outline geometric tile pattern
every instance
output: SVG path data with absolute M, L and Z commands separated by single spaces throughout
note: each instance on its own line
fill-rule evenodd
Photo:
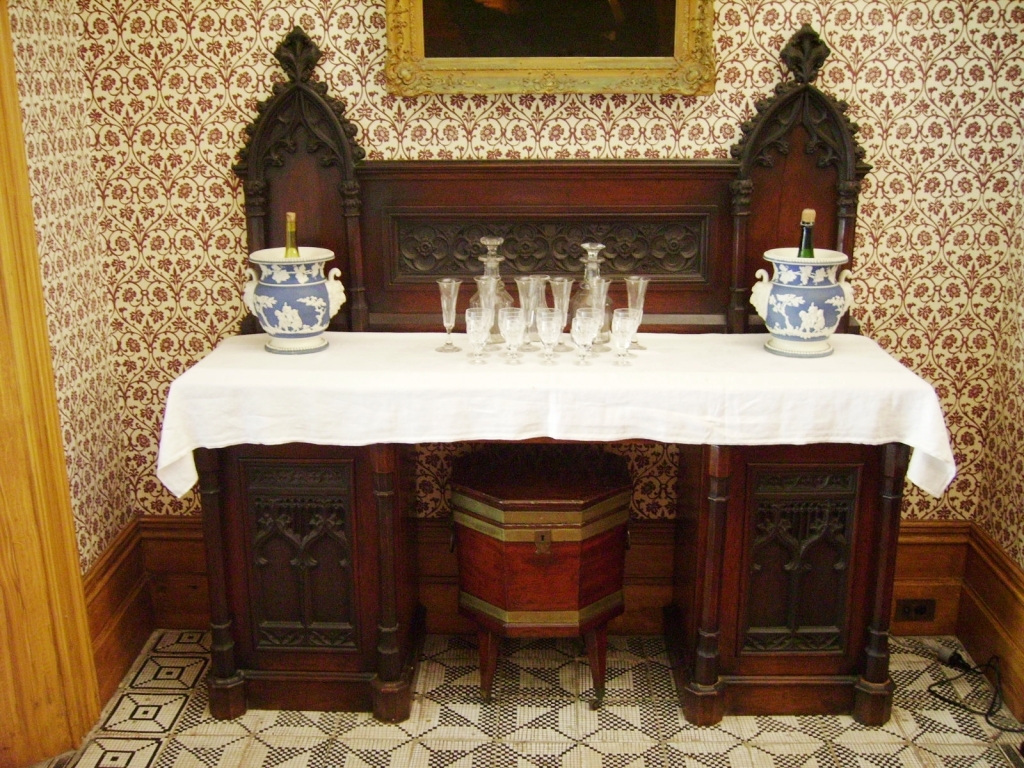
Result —
M 418 669 L 411 718 L 400 724 L 379 723 L 367 713 L 251 710 L 232 721 L 215 720 L 210 714 L 203 677 L 207 669 L 208 633 L 156 632 L 72 765 L 82 768 L 499 768 L 842 768 L 1021 768 L 1011 758 L 1022 738 L 1019 734 L 1003 733 L 980 717 L 944 705 L 927 692 L 928 686 L 956 675 L 935 660 L 935 641 L 965 653 L 954 638 L 896 638 L 891 641 L 891 667 L 896 688 L 892 720 L 880 727 L 864 727 L 847 716 L 726 716 L 718 726 L 701 728 L 685 722 L 675 697 L 664 643 L 660 637 L 609 637 L 604 705 L 596 712 L 588 706 L 594 695 L 585 649 L 577 639 L 503 639 L 491 702 L 480 699 L 476 645 L 470 636 L 428 636 Z M 982 677 L 971 675 L 951 683 L 946 695 L 983 709 L 991 691 Z M 1004 709 L 996 722 L 1020 728 Z M 170 691 L 170 684 L 190 687 Z

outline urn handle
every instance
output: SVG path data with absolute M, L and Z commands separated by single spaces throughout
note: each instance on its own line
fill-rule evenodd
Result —
M 346 301 L 346 297 L 343 285 L 340 279 L 341 273 L 340 268 L 332 268 L 328 274 L 327 286 L 329 301 L 329 317 L 333 317 Z
M 755 274 L 758 281 L 752 287 L 751 291 L 750 302 L 759 316 L 766 321 L 768 299 L 772 284 L 767 271 L 763 269 L 758 269 Z
M 839 313 L 840 317 L 852 308 L 854 303 L 854 290 L 852 285 L 849 281 L 852 276 L 852 272 L 848 269 L 842 271 L 839 276 L 838 283 L 842 290 L 845 298 L 845 307 Z
M 259 275 L 253 267 L 249 266 L 247 269 L 247 274 L 248 278 L 244 286 L 242 296 L 244 304 L 250 313 L 255 314 L 254 299 L 254 293 L 259 281 Z

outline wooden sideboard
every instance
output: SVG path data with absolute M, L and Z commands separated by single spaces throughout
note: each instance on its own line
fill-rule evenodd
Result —
M 900 502 L 909 449 L 899 443 L 882 446 L 681 446 L 681 491 L 676 543 L 674 600 L 666 611 L 666 634 L 683 712 L 690 722 L 710 726 L 728 714 L 817 714 L 850 712 L 861 724 L 878 725 L 889 720 L 894 686 L 888 674 L 888 630 Z M 218 718 L 237 717 L 249 706 L 320 710 L 372 710 L 379 719 L 398 722 L 409 716 L 417 644 L 424 623 L 418 613 L 400 448 L 385 445 L 351 448 L 290 444 L 197 450 L 212 607 L 213 667 L 208 680 L 211 711 Z
M 780 54 L 787 75 L 740 126 L 729 159 L 369 162 L 344 107 L 312 74 L 322 53 L 301 29 L 292 30 L 275 53 L 287 76 L 260 105 L 235 169 L 243 183 L 249 251 L 283 244 L 285 211 L 298 212 L 301 244 L 332 249 L 349 298 L 331 324 L 336 332 L 440 329 L 436 279 L 479 275 L 480 236 L 502 236 L 505 277 L 540 272 L 580 277 L 580 242 L 594 238 L 607 245 L 603 276 L 649 275 L 644 330 L 742 335 L 761 326 L 748 301 L 764 250 L 794 242 L 801 209 L 817 209 L 817 245 L 852 254 L 860 183 L 869 169 L 843 105 L 814 85 L 830 49 L 807 25 L 791 38 Z M 675 595 L 667 624 L 684 712 L 695 723 L 714 723 L 725 712 L 851 711 L 864 723 L 885 722 L 892 699 L 886 643 L 896 529 L 907 449 L 899 445 L 808 447 L 683 446 Z M 248 704 L 371 709 L 384 720 L 401 720 L 408 711 L 417 622 L 405 512 L 409 497 L 399 449 L 385 445 L 355 448 L 323 447 L 333 440 L 292 435 L 314 445 L 247 446 L 197 450 L 208 553 L 214 650 L 210 705 L 217 717 L 237 716 Z M 701 437 L 639 435 L 652 440 L 711 442 Z M 610 293 L 618 305 L 625 303 L 620 280 Z M 260 331 L 250 316 L 242 332 Z

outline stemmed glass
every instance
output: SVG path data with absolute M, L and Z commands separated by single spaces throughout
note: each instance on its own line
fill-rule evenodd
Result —
M 571 278 L 559 276 L 550 279 L 550 283 L 554 302 L 554 308 L 560 312 L 560 329 L 564 330 L 566 324 L 573 280 Z M 556 349 L 559 352 L 570 351 L 570 347 L 562 342 L 560 333 Z
M 588 365 L 588 357 L 595 339 L 600 329 L 602 311 L 591 307 L 584 307 L 578 309 L 571 325 L 571 337 L 576 346 L 578 356 L 577 365 Z
M 536 293 L 535 284 L 532 276 L 520 276 L 514 278 L 517 286 L 520 307 L 523 311 L 525 329 L 524 344 L 528 346 L 530 343 L 529 333 L 534 321 L 534 313 L 536 306 Z
M 466 331 L 471 350 L 469 357 L 471 364 L 484 364 L 484 358 L 483 349 L 488 340 L 493 322 L 493 309 L 481 306 L 467 308 L 465 315 Z
M 436 280 L 439 286 L 441 298 L 443 324 L 446 331 L 446 339 L 444 344 L 435 351 L 446 353 L 460 351 L 459 347 L 454 344 L 451 339 L 451 334 L 455 324 L 457 297 L 462 281 L 449 277 Z
M 637 330 L 642 320 L 645 292 L 650 281 L 650 277 L 640 276 L 627 276 L 625 279 L 627 295 L 628 308 L 640 311 L 640 318 L 637 322 Z M 639 344 L 636 331 L 634 331 L 631 346 L 632 349 L 637 349 L 642 350 L 646 348 Z
M 640 313 L 635 309 L 623 308 L 614 310 L 611 323 L 611 344 L 616 356 L 615 364 L 622 366 L 630 364 L 627 357 L 632 337 L 639 323 Z
M 533 321 L 527 328 L 528 338 L 531 338 L 530 333 L 534 336 L 539 334 L 536 323 L 537 316 L 536 313 L 539 309 L 547 308 L 546 287 L 551 278 L 546 274 L 530 276 L 534 310 Z
M 526 328 L 524 310 L 520 307 L 508 307 L 499 309 L 498 322 L 500 332 L 506 343 L 508 362 L 514 364 L 519 362 L 519 349 L 524 340 Z
M 553 364 L 554 345 L 559 341 L 564 321 L 558 309 L 543 307 L 536 310 L 536 321 L 539 338 L 542 345 L 543 363 Z

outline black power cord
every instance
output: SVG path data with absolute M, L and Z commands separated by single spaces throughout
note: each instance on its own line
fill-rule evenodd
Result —
M 924 645 L 934 652 L 937 660 L 945 666 L 957 670 L 958 674 L 931 684 L 927 689 L 930 694 L 947 705 L 965 712 L 984 717 L 986 723 L 1000 731 L 1010 733 L 1024 733 L 1024 727 L 998 722 L 994 719 L 1003 705 L 1002 683 L 999 657 L 995 654 L 984 664 L 977 666 L 970 664 L 959 652 L 925 640 Z M 969 675 L 984 675 L 992 673 L 992 697 L 985 710 L 975 709 L 942 693 L 937 690 Z M 1024 742 L 1019 750 L 1024 756 Z

